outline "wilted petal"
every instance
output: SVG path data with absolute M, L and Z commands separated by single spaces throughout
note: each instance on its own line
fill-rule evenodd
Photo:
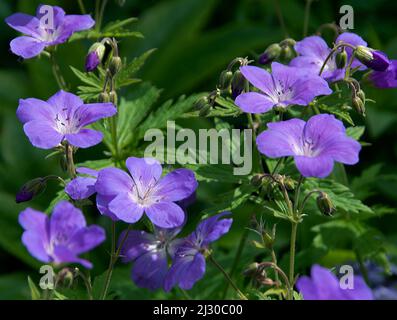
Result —
M 292 119 L 290 120 L 268 124 L 269 129 L 263 132 L 258 136 L 256 141 L 259 151 L 263 154 L 271 158 L 275 158 L 295 155 L 297 149 L 299 149 L 301 144 L 303 131 L 305 124 L 304 120 L 296 119 Z
M 45 43 L 40 40 L 27 36 L 22 36 L 14 39 L 10 42 L 10 48 L 13 53 L 25 59 L 29 59 L 34 57 L 38 55 L 43 51 L 45 47 Z
M 164 201 L 179 201 L 188 197 L 193 194 L 197 187 L 198 183 L 196 179 L 193 171 L 186 169 L 176 169 L 165 176 L 160 180 L 156 188 L 158 195 L 161 195 Z
M 175 203 L 163 201 L 152 205 L 144 210 L 149 218 L 152 222 L 152 223 L 161 228 L 173 228 L 178 227 L 182 225 L 184 221 L 185 215 L 184 211 L 177 205 Z
M 269 97 L 259 93 L 255 92 L 249 92 L 241 94 L 236 98 L 235 103 L 243 112 L 257 114 L 266 112 L 272 109 L 275 104 Z
M 44 149 L 50 149 L 55 147 L 60 144 L 63 139 L 63 135 L 57 132 L 50 124 L 50 123 L 37 120 L 27 122 L 24 126 L 24 131 L 27 136 L 32 144 L 37 147 Z

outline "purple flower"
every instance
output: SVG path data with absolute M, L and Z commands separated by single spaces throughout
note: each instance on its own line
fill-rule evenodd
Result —
M 387 70 L 391 62 L 390 61 L 386 55 L 386 54 L 380 51 L 374 50 L 371 50 L 372 57 L 373 58 L 368 61 L 363 61 L 363 62 L 367 67 L 376 71 L 378 71 L 382 72 Z
M 300 119 L 294 119 L 268 124 L 268 130 L 264 131 L 257 138 L 257 145 L 260 152 L 270 158 L 275 158 L 293 156 L 297 167 L 301 174 L 306 177 L 314 177 L 323 178 L 327 176 L 332 172 L 334 161 L 350 165 L 355 164 L 359 161 L 358 155 L 361 148 L 359 143 L 346 135 L 345 129 L 342 122 L 338 120 L 332 115 L 325 114 L 321 114 L 312 117 L 306 122 Z
M 92 263 L 77 256 L 92 249 L 97 246 L 105 240 L 105 232 L 101 227 L 94 225 L 87 227 L 84 216 L 81 211 L 68 202 L 62 200 L 54 208 L 52 216 L 50 217 L 43 213 L 30 208 L 28 208 L 21 212 L 19 216 L 19 223 L 25 230 L 22 236 L 22 241 L 32 256 L 41 261 L 47 263 L 51 262 L 56 264 L 69 263 L 79 263 L 88 268 L 92 268 Z
M 373 300 L 373 294 L 361 276 L 354 276 L 353 281 L 354 289 L 342 289 L 338 278 L 329 270 L 318 265 L 313 265 L 311 269 L 311 278 L 303 276 L 298 279 L 296 285 L 305 300 Z
M 204 276 L 206 266 L 205 262 L 205 258 L 203 254 L 208 248 L 211 243 L 217 240 L 229 231 L 233 220 L 231 218 L 225 219 L 219 219 L 222 217 L 231 213 L 229 212 L 225 212 L 206 219 L 199 224 L 195 231 L 176 245 L 173 258 L 173 262 L 171 267 L 165 278 L 164 287 L 165 291 L 170 291 L 176 285 L 183 289 L 188 290 L 192 288 L 194 284 Z
M 375 71 L 371 72 L 368 78 L 376 88 L 396 88 L 397 86 L 397 60 L 391 60 L 390 64 L 387 69 L 383 72 L 379 71 Z
M 167 255 L 174 256 L 175 246 L 180 240 L 175 239 L 176 235 L 180 232 L 181 228 L 166 229 L 154 228 L 154 235 L 143 231 L 139 231 L 135 230 L 129 231 L 128 235 L 121 250 L 121 254 L 123 262 L 133 262 L 131 274 L 132 280 L 140 287 L 155 290 L 164 286 L 164 282 L 168 269 L 168 262 Z M 120 239 L 124 239 L 126 230 L 120 235 Z
M 24 130 L 30 141 L 35 146 L 44 149 L 49 149 L 57 146 L 65 140 L 75 147 L 88 148 L 101 142 L 103 137 L 101 132 L 86 128 L 86 126 L 104 118 L 113 116 L 117 111 L 113 104 L 109 103 L 100 103 L 86 104 L 78 97 L 70 93 L 61 90 L 46 101 L 39 100 L 34 98 L 20 99 L 17 111 L 17 115 L 19 119 L 24 125 Z
M 97 199 L 98 207 L 101 212 L 108 215 L 114 219 L 116 218 L 128 223 L 134 223 L 138 221 L 145 212 L 153 224 L 161 228 L 172 228 L 180 226 L 183 223 L 185 215 L 183 209 L 175 203 L 188 197 L 194 192 L 198 184 L 192 171 L 185 169 L 178 169 L 162 177 L 162 168 L 160 164 L 157 160 L 149 158 L 141 158 L 129 157 L 125 163 L 131 175 L 119 169 L 115 168 L 107 168 L 100 171 L 98 177 L 95 187 L 98 194 Z
M 98 55 L 94 50 L 87 55 L 85 65 L 85 69 L 87 72 L 91 72 L 95 70 L 98 66 L 100 64 L 100 60 Z
M 80 176 L 70 181 L 65 188 L 65 192 L 74 200 L 80 200 L 88 198 L 96 192 L 95 188 L 95 184 L 97 180 L 98 171 L 89 168 L 81 167 L 76 169 L 77 173 L 81 174 L 88 175 L 88 177 Z
M 236 98 L 235 102 L 244 112 L 251 113 L 263 113 L 268 111 L 275 107 L 287 107 L 290 105 L 308 105 L 316 96 L 323 95 L 327 95 L 332 92 L 327 83 L 320 77 L 304 69 L 297 68 L 286 66 L 274 61 L 271 66 L 273 70 L 271 74 L 263 69 L 252 66 L 245 66 L 240 69 L 245 78 L 254 86 L 263 92 L 260 93 L 256 92 L 250 92 L 241 94 Z
M 290 63 L 291 66 L 310 69 L 315 74 L 319 74 L 321 68 L 327 57 L 331 51 L 326 42 L 320 36 L 309 36 L 300 41 L 295 44 L 295 49 L 299 56 L 293 59 Z M 338 68 L 335 59 L 335 54 L 328 61 L 324 68 L 323 72 L 321 76 L 329 82 L 334 82 L 343 79 L 345 73 L 345 69 Z M 337 44 L 342 42 L 350 44 L 354 46 L 367 46 L 367 43 L 359 36 L 353 33 L 345 32 L 338 36 L 335 42 Z M 353 59 L 352 68 L 359 67 L 361 71 L 366 68 L 357 59 Z M 352 53 L 352 49 L 346 46 L 345 50 L 348 55 L 348 61 L 350 58 Z
M 18 37 L 12 40 L 10 44 L 11 51 L 15 54 L 25 59 L 34 57 L 41 53 L 46 47 L 55 45 L 66 42 L 71 35 L 78 31 L 89 29 L 96 23 L 89 15 L 66 15 L 62 8 L 55 6 L 46 6 L 40 5 L 37 10 L 36 17 L 21 13 L 17 13 L 10 16 L 5 20 L 10 27 L 24 34 L 24 36 Z

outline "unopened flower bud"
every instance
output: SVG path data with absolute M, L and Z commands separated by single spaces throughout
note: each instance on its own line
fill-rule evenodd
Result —
M 232 96 L 234 100 L 238 95 L 240 95 L 244 89 L 245 85 L 245 79 L 241 72 L 238 70 L 234 73 L 231 84 Z
M 344 47 L 341 51 L 336 54 L 336 59 L 335 57 L 337 67 L 340 69 L 342 69 L 346 66 L 348 57 L 347 53 Z
M 376 71 L 384 71 L 388 68 L 390 64 L 389 60 L 385 54 L 379 51 L 363 46 L 358 46 L 356 47 L 355 54 L 356 58 L 362 63 L 369 68 L 370 68 Z
M 109 71 L 112 76 L 115 76 L 120 70 L 122 66 L 122 61 L 120 57 L 116 56 L 111 58 L 109 65 Z
M 78 273 L 79 271 L 76 267 L 75 270 L 73 270 L 71 269 L 66 267 L 59 271 L 58 276 L 59 282 L 60 282 L 68 287 L 69 287 L 73 284 L 74 276 L 75 278 L 74 273 Z
M 112 90 L 109 94 L 109 102 L 113 103 L 116 107 L 118 103 L 118 97 L 117 92 L 113 90 L 113 92 Z
M 104 44 L 100 42 L 96 42 L 90 47 L 89 52 L 86 58 L 85 67 L 86 72 L 91 72 L 95 70 L 101 62 L 104 56 L 105 52 L 106 49 Z
M 365 105 L 363 101 L 359 96 L 354 96 L 352 99 L 352 105 L 357 112 L 361 115 L 365 115 Z
M 294 57 L 294 53 L 293 49 L 289 46 L 283 46 L 280 54 L 281 58 L 282 58 L 286 60 L 290 60 Z
M 364 91 L 360 89 L 357 93 L 357 95 L 363 102 L 365 105 L 366 98 L 365 93 Z
M 288 190 L 293 190 L 295 188 L 296 182 L 295 180 L 288 176 L 285 176 L 283 181 L 285 186 Z
M 221 74 L 219 80 L 219 88 L 222 90 L 228 89 L 231 84 L 231 83 L 233 76 L 233 72 L 229 70 L 223 70 Z
M 252 277 L 256 276 L 258 272 L 259 264 L 256 262 L 252 263 L 243 271 L 243 273 L 244 275 L 248 277 Z
M 36 178 L 34 179 L 29 181 L 22 186 L 16 195 L 16 202 L 19 203 L 29 201 L 44 191 L 46 187 L 46 179 L 44 178 Z
M 251 179 L 251 181 L 250 181 L 252 186 L 256 187 L 260 187 L 262 185 L 264 177 L 262 174 L 258 174 L 254 175 Z
M 98 97 L 98 102 L 104 103 L 109 102 L 110 102 L 110 98 L 108 93 L 106 92 L 101 92 Z
M 330 217 L 335 210 L 335 208 L 331 200 L 327 194 L 323 192 L 321 192 L 319 196 L 317 198 L 317 205 L 320 211 L 324 214 Z
M 280 45 L 277 43 L 273 43 L 275 44 L 272 44 L 265 50 L 263 54 L 261 54 L 258 60 L 259 63 L 264 65 L 269 63 L 273 61 L 278 58 L 280 54 L 282 49 Z

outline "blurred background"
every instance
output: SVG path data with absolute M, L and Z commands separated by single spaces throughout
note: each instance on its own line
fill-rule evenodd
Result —
M 109 0 L 103 23 L 132 16 L 140 18 L 133 28 L 143 33 L 144 39 L 125 38 L 120 41 L 121 55 L 130 59 L 152 48 L 158 48 L 150 57 L 138 77 L 163 90 L 157 104 L 180 95 L 212 90 L 216 85 L 219 74 L 234 57 L 241 56 L 257 57 L 270 43 L 281 41 L 286 35 L 299 41 L 302 37 L 305 0 L 133 0 L 119 1 Z M 33 97 L 45 100 L 58 90 L 48 62 L 45 58 L 22 61 L 9 51 L 9 42 L 19 34 L 4 23 L 5 18 L 15 12 L 34 13 L 38 4 L 44 2 L 36 0 L 0 0 L 0 299 L 29 298 L 27 275 L 37 273 L 38 263 L 31 258 L 20 242 L 22 231 L 17 222 L 18 213 L 27 206 L 15 203 L 15 194 L 25 182 L 39 176 L 51 174 L 61 174 L 56 158 L 44 159 L 48 153 L 31 146 L 24 134 L 15 114 L 19 98 Z M 377 102 L 367 104 L 367 116 L 365 120 L 357 118 L 357 123 L 366 123 L 367 129 L 362 139 L 368 145 L 362 150 L 360 164 L 348 170 L 352 188 L 357 197 L 364 200 L 367 205 L 381 205 L 388 209 L 388 213 L 370 221 L 371 225 L 380 229 L 390 245 L 388 254 L 396 254 L 397 232 L 396 206 L 397 200 L 397 90 L 377 90 L 366 86 L 367 97 Z M 343 1 L 319 0 L 312 3 L 308 31 L 312 35 L 321 24 L 340 21 L 339 7 L 343 4 L 353 5 L 354 11 L 354 32 L 358 33 L 373 47 L 383 50 L 391 57 L 397 58 L 397 27 L 395 19 L 397 12 L 397 2 L 389 0 Z M 58 57 L 61 71 L 74 90 L 80 82 L 71 71 L 69 65 L 83 71 L 85 55 L 92 41 L 77 41 L 59 46 Z M 201 188 L 196 209 L 208 202 L 219 194 L 223 186 L 209 185 Z M 49 186 L 47 191 L 28 205 L 43 211 L 55 195 L 57 189 L 55 184 Z M 231 233 L 222 240 L 225 251 L 234 251 L 238 243 L 236 224 Z M 62 1 L 43 1 L 63 7 L 67 13 L 80 13 L 77 1 L 66 0 Z M 99 146 L 77 154 L 77 162 L 100 157 L 103 146 Z M 130 298 L 162 297 L 160 293 L 152 295 L 146 290 L 135 291 L 131 290 Z M 94 13 L 94 0 L 83 0 L 88 12 Z M 287 237 L 283 240 L 283 230 L 281 225 L 279 246 L 281 251 L 285 248 Z M 240 213 L 245 218 L 252 213 L 253 208 L 246 206 Z M 98 259 L 98 270 L 104 270 L 107 259 Z M 201 124 L 185 122 L 184 126 L 210 125 L 204 120 Z M 125 287 L 133 288 L 126 272 Z M 301 271 L 307 270 L 307 265 L 302 265 Z M 247 252 L 247 261 L 253 258 Z

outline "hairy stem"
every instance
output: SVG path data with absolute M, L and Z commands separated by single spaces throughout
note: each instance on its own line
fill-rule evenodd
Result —
M 73 179 L 77 176 L 74 162 L 73 153 L 73 146 L 72 146 L 68 143 L 66 143 L 65 148 L 65 153 L 67 170 L 70 177 L 71 178 Z

